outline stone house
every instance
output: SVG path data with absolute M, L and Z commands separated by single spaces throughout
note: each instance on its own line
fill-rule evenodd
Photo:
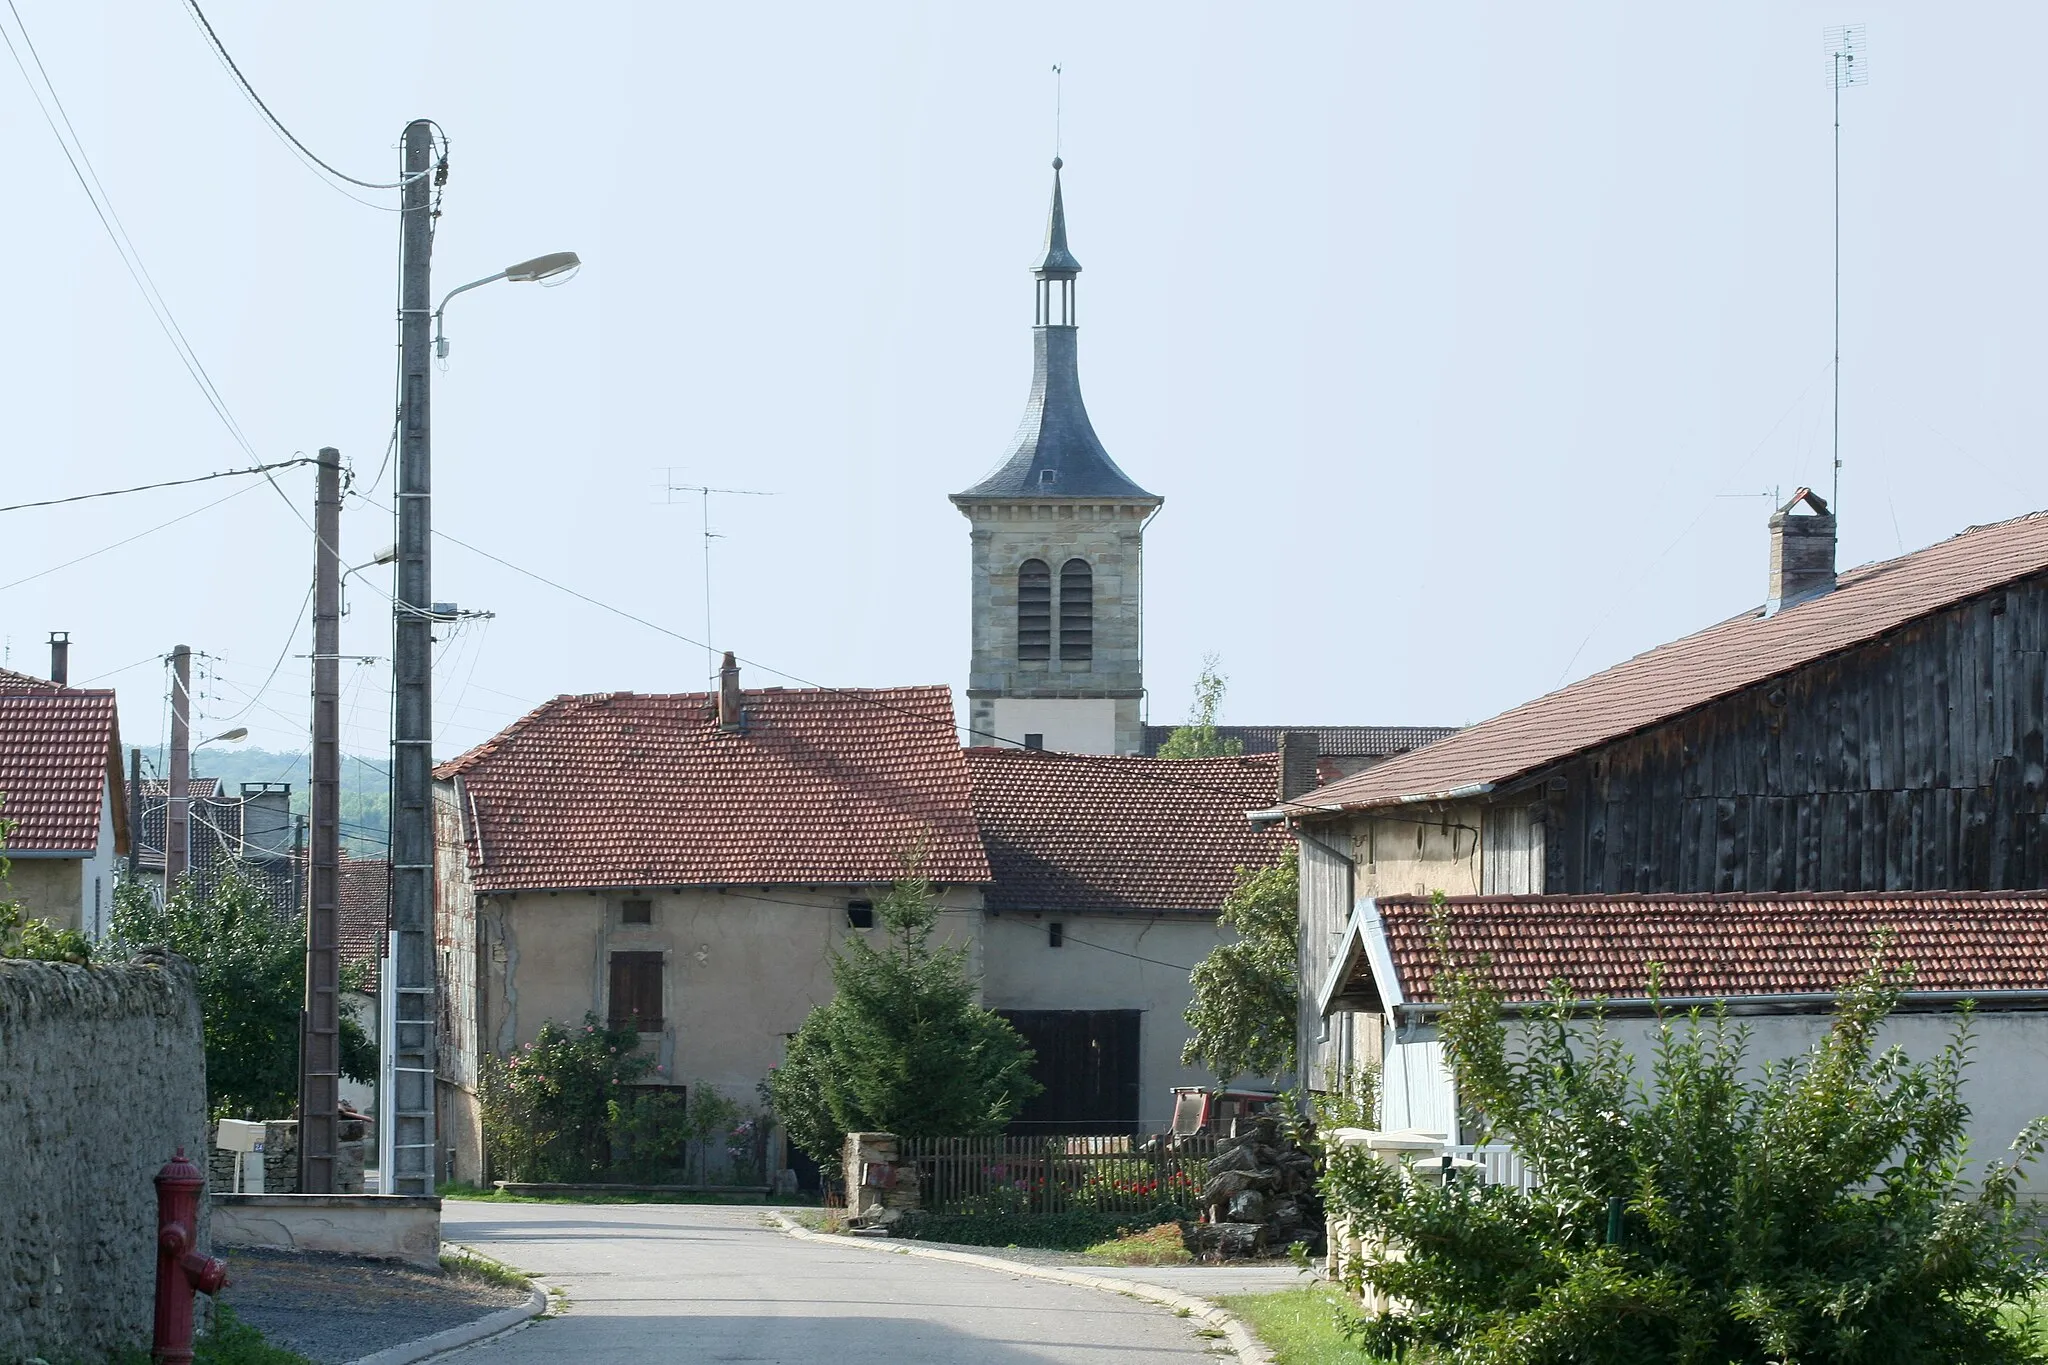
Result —
M 114 691 L 79 688 L 0 669 L 0 817 L 9 822 L 4 855 L 12 862 L 2 897 L 20 902 L 30 916 L 97 938 L 109 930 L 118 862 L 129 850 L 129 822 Z
M 2048 513 L 1975 528 L 1931 547 L 1836 575 L 1834 517 L 1805 489 L 1771 518 L 1767 603 L 1253 818 L 1287 823 L 1302 848 L 1302 1053 L 1316 1087 L 1348 1059 L 1377 1055 L 1377 1040 L 1334 1029 L 1315 1004 L 1355 909 L 1366 898 L 1399 895 L 1602 895 L 1811 891 L 2000 890 L 2048 886 Z
M 1333 1019 L 1371 1018 L 1372 1029 L 1339 1028 L 1342 1037 L 1369 1033 L 1380 1040 L 1381 1128 L 1439 1133 L 1455 1144 L 1481 1141 L 1437 1032 L 1445 1003 L 1439 988 L 1438 931 L 1463 961 L 1482 957 L 1501 996 L 1513 1047 L 1529 1015 L 1563 981 L 1581 1001 L 1603 996 L 1608 1030 L 1634 1058 L 1637 1077 L 1649 1082 L 1659 1021 L 1645 992 L 1651 962 L 1661 970 L 1660 1003 L 1668 1013 L 1722 1007 L 1749 1035 L 1749 1066 L 1803 1055 L 1827 1028 L 1837 992 L 1867 966 L 1879 934 L 1892 936 L 1886 960 L 1915 970 L 1878 1045 L 1899 1045 L 1916 1061 L 1933 1059 L 1954 1034 L 1962 1001 L 1972 1001 L 1974 1046 L 1964 1080 L 1972 1167 L 2000 1157 L 2027 1122 L 2048 1112 L 2048 1088 L 2038 1064 L 2048 1040 L 2048 890 L 1455 896 L 1438 908 L 1422 895 L 1368 897 L 1347 925 L 1328 975 L 1315 992 L 1316 1008 Z M 2026 1178 L 2035 1190 L 2047 1179 L 2036 1167 Z
M 381 1035 L 381 1013 L 378 1007 L 379 979 L 387 942 L 391 892 L 390 866 L 388 860 L 343 857 L 338 870 L 338 957 L 345 973 L 353 968 L 363 973 L 357 990 L 343 990 L 342 1006 L 374 1043 Z M 355 1082 L 342 1077 L 338 1098 L 361 1113 L 374 1114 L 375 1085 Z

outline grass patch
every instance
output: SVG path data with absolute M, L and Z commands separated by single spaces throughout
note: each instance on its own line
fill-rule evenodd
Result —
M 1319 1284 L 1265 1294 L 1221 1296 L 1216 1301 L 1244 1322 L 1254 1335 L 1274 1353 L 1278 1365 L 1380 1365 L 1379 1358 L 1367 1353 L 1343 1336 L 1337 1325 L 1337 1311 L 1348 1303 L 1341 1293 Z
M 1176 1222 L 1164 1222 L 1146 1230 L 1099 1242 L 1086 1248 L 1085 1253 L 1090 1259 L 1121 1266 L 1155 1266 L 1193 1263 L 1194 1258 L 1186 1249 L 1182 1226 Z
M 457 1277 L 474 1279 L 497 1285 L 524 1290 L 531 1288 L 529 1277 L 516 1269 L 465 1248 L 440 1255 L 439 1263 L 443 1271 Z
M 1112 1214 L 1077 1209 L 1055 1214 L 938 1214 L 920 1211 L 908 1212 L 892 1234 L 921 1240 L 978 1246 L 1011 1247 L 1084 1252 L 1092 1247 L 1121 1239 L 1185 1215 L 1185 1210 L 1167 1206 L 1148 1214 Z
M 806 1230 L 830 1234 L 841 1234 L 846 1232 L 849 1226 L 846 1211 L 842 1208 L 797 1209 L 793 1215 L 793 1220 Z

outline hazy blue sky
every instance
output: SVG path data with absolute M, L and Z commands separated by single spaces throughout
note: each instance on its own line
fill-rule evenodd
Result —
M 1831 165 L 1824 26 L 1866 22 L 1872 84 L 1846 95 L 1843 562 L 1858 563 L 2048 504 L 2034 413 L 2043 361 L 2042 89 L 2020 57 L 2042 46 L 2048 11 L 2034 5 L 1117 5 L 277 4 L 208 0 L 209 15 L 259 90 L 317 152 L 363 179 L 389 179 L 406 119 L 433 116 L 454 140 L 434 278 L 443 289 L 538 252 L 575 248 L 588 265 L 564 288 L 494 285 L 451 308 L 452 357 L 435 390 L 437 526 L 691 637 L 702 621 L 697 508 L 660 505 L 661 475 L 776 492 L 718 506 L 716 643 L 804 678 L 844 685 L 963 681 L 967 654 L 967 525 L 946 500 L 999 458 L 1026 397 L 1032 260 L 1050 186 L 1052 62 L 1064 62 L 1067 198 L 1081 277 L 1082 377 L 1098 432 L 1124 469 L 1167 501 L 1148 538 L 1148 670 L 1154 719 L 1178 718 L 1203 653 L 1222 655 L 1233 721 L 1332 723 L 1469 722 L 1762 599 L 1768 488 L 1827 482 Z M 369 485 L 389 434 L 397 219 L 323 185 L 258 122 L 175 0 L 17 0 L 44 62 L 147 265 L 250 439 L 267 458 L 337 444 Z M 188 644 L 213 656 L 206 724 L 246 723 L 271 748 L 303 744 L 306 532 L 266 487 L 26 584 L 13 581 L 201 507 L 237 484 L 0 516 L 0 620 L 15 666 L 40 668 L 48 629 L 72 630 L 76 681 Z M 10 263 L 1 351 L 8 503 L 245 464 L 156 328 L 12 65 L 0 64 L 0 254 Z M 440 544 L 435 596 L 498 614 L 447 643 L 437 672 L 448 753 L 556 692 L 699 687 L 702 654 Z M 162 729 L 162 670 L 153 662 L 115 674 L 128 738 L 153 743 Z M 383 665 L 346 672 L 350 749 L 383 747 Z M 345 648 L 388 653 L 382 598 L 354 590 Z M 388 516 L 351 504 L 344 555 L 365 560 L 392 538 Z M 309 471 L 280 479 L 307 506 Z

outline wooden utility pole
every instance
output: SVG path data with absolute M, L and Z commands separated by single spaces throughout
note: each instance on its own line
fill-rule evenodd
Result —
M 432 194 L 435 169 L 433 124 L 417 119 L 404 130 L 402 162 L 400 322 L 401 378 L 397 480 L 398 553 L 394 596 L 392 788 L 391 793 L 392 913 L 397 942 L 390 1054 L 391 1097 L 379 1102 L 391 1135 L 391 1171 L 379 1175 L 387 1193 L 432 1196 L 440 1167 L 436 1137 L 436 962 L 433 913 L 432 731 L 431 664 L 433 611 L 430 556 L 430 385 Z
M 321 448 L 317 464 L 313 621 L 312 706 L 309 802 L 311 832 L 306 925 L 306 981 L 301 1035 L 298 1139 L 299 1192 L 309 1194 L 335 1193 L 340 1067 L 338 921 L 340 839 L 338 818 L 339 782 L 340 511 L 340 456 L 334 448 Z
M 190 693 L 191 651 L 188 645 L 178 644 L 173 651 L 172 709 L 164 859 L 164 895 L 173 895 L 189 870 L 190 841 L 189 798 L 190 756 Z

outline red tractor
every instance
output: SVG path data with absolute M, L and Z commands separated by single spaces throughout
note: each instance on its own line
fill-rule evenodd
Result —
M 1169 1136 L 1173 1140 L 1197 1135 L 1233 1138 L 1255 1118 L 1269 1115 L 1278 1116 L 1283 1104 L 1282 1096 L 1275 1091 L 1224 1088 L 1178 1087 L 1173 1090 L 1174 1101 Z

